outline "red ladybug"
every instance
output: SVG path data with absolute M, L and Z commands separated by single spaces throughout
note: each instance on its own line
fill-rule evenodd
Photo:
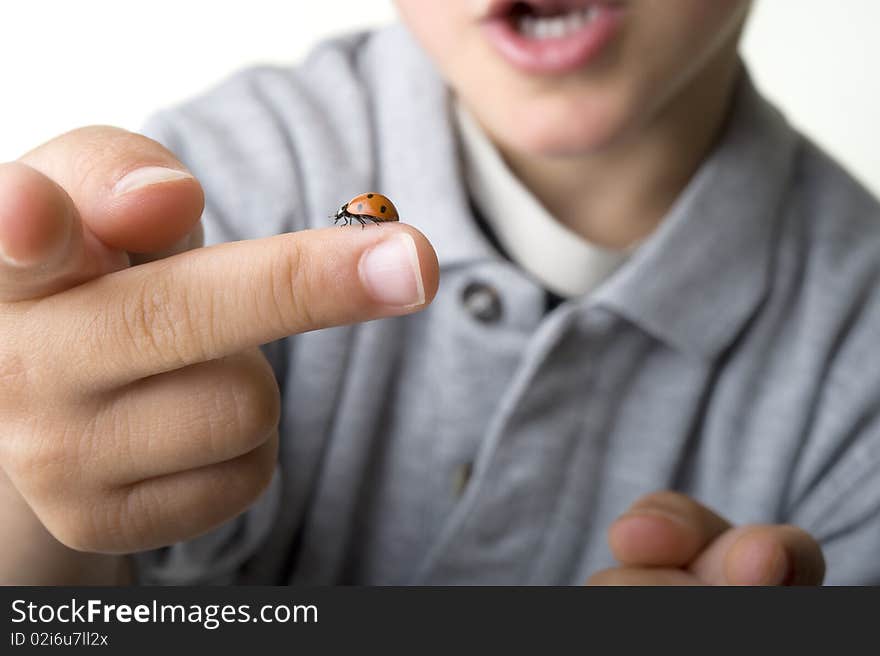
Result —
M 366 193 L 354 197 L 347 203 L 341 206 L 333 216 L 335 224 L 342 220 L 345 225 L 350 225 L 356 220 L 363 226 L 369 221 L 376 223 L 399 221 L 399 216 L 396 208 L 389 198 L 381 194 L 375 193 Z

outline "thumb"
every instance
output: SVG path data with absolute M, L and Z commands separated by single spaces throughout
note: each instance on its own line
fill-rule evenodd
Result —
M 90 279 L 147 260 L 200 245 L 201 235 L 199 219 L 205 201 L 200 185 L 163 146 L 144 137 L 113 128 L 100 127 L 77 130 L 61 136 L 26 154 L 19 162 L 0 165 L 0 302 L 44 297 Z
M 172 153 L 154 140 L 116 128 L 99 126 L 78 129 L 63 135 L 24 155 L 21 161 L 45 174 L 67 192 L 79 213 L 85 227 L 103 243 L 115 249 L 136 253 L 148 253 L 167 249 L 182 239 L 196 227 L 204 206 L 204 196 L 200 185 Z
M 82 226 L 75 205 L 65 191 L 45 175 L 22 163 L 0 164 L 0 302 L 11 302 L 42 297 L 71 287 L 103 273 L 124 268 L 129 264 L 125 252 L 116 252 L 103 244 Z

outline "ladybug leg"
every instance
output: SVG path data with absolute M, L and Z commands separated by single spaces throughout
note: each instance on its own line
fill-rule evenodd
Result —
M 366 223 L 362 217 L 363 216 L 357 215 L 353 215 L 356 220 L 361 224 L 362 229 L 365 227 Z

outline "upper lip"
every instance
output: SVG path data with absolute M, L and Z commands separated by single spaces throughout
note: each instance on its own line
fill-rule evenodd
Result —
M 548 12 L 557 11 L 568 11 L 576 9 L 584 9 L 592 5 L 601 4 L 609 4 L 609 0 L 490 0 L 486 14 L 486 19 L 488 20 L 507 17 L 515 5 L 520 4 L 525 4 L 539 10 L 543 10 Z

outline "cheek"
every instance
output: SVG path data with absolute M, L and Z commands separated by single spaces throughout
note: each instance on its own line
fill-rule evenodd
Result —
M 640 16 L 629 44 L 625 67 L 637 88 L 634 93 L 642 97 L 642 102 L 651 98 L 663 103 L 663 98 L 676 93 L 704 70 L 711 68 L 714 61 L 727 60 L 735 56 L 737 35 L 750 4 L 750 0 L 646 0 L 645 10 Z
M 722 43 L 728 41 L 731 34 L 740 26 L 752 0 L 647 0 L 639 17 L 638 34 L 633 43 L 643 56 L 653 53 L 661 61 L 678 58 L 677 65 L 681 68 L 685 67 L 687 62 L 682 60 L 709 57 Z

